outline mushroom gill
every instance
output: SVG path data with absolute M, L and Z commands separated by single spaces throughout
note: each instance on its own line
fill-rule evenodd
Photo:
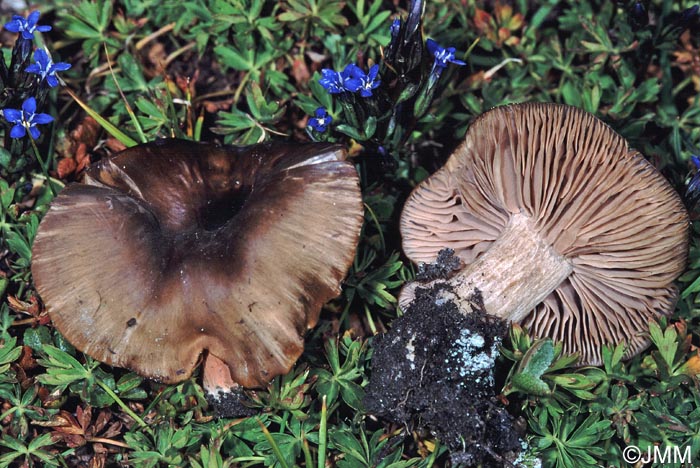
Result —
M 640 153 L 630 150 L 625 140 L 597 118 L 574 107 L 545 103 L 503 106 L 481 115 L 469 128 L 464 142 L 441 169 L 416 188 L 407 201 L 400 221 L 404 252 L 413 262 L 432 262 L 442 248 L 452 248 L 466 267 L 448 282 L 460 298 L 466 299 L 477 289 L 481 292 L 487 313 L 525 324 L 535 336 L 550 337 L 563 343 L 565 352 L 581 352 L 580 364 L 600 364 L 600 345 L 624 342 L 628 345 L 626 356 L 634 355 L 649 343 L 645 333 L 651 319 L 672 312 L 677 292 L 673 282 L 682 271 L 687 260 L 688 216 L 677 193 Z M 418 282 L 406 286 L 399 301 L 405 306 L 410 301 Z

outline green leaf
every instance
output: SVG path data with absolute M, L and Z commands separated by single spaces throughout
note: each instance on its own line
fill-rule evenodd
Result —
M 21 346 L 16 346 L 17 339 L 16 337 L 12 337 L 0 346 L 0 365 L 8 365 L 16 360 L 20 357 L 22 349 Z
M 96 120 L 109 134 L 128 147 L 136 146 L 138 144 L 136 140 L 133 139 L 121 131 L 113 124 L 103 117 L 97 112 L 80 99 L 77 95 L 70 90 L 66 88 L 66 91 L 86 113 Z
M 59 388 L 64 389 L 72 383 L 90 379 L 92 378 L 92 371 L 83 366 L 79 361 L 69 354 L 53 346 L 44 346 L 43 351 L 48 357 L 48 359 L 42 358 L 38 362 L 46 368 L 46 373 L 38 376 L 37 378 L 41 383 L 58 386 Z M 94 368 L 98 364 L 94 364 Z
M 143 382 L 143 378 L 135 373 L 131 372 L 121 377 L 117 383 L 117 390 L 121 393 L 127 392 L 136 388 Z
M 10 152 L 5 148 L 4 147 L 0 147 L 0 168 L 6 169 L 9 167 L 12 157 Z
M 358 380 L 362 383 L 365 347 L 363 342 L 344 336 L 341 347 L 336 340 L 329 339 L 325 345 L 327 359 L 330 365 L 330 371 L 323 369 L 316 369 L 313 373 L 317 380 L 316 390 L 320 396 L 326 395 L 328 408 L 333 406 L 339 394 L 345 403 L 354 409 L 361 410 L 361 402 L 365 392 Z M 340 350 L 345 357 L 341 364 L 340 360 Z
M 618 369 L 624 355 L 625 349 L 626 347 L 624 343 L 620 343 L 613 348 L 608 345 L 604 345 L 602 349 L 602 359 L 606 373 L 610 374 L 616 369 Z
M 0 206 L 5 213 L 7 211 L 14 200 L 15 190 L 14 188 L 10 188 L 8 183 L 2 179 L 0 179 Z
M 349 406 L 357 411 L 361 411 L 363 407 L 362 403 L 365 393 L 363 387 L 352 381 L 345 380 L 340 382 L 340 391 L 343 401 Z
M 669 368 L 673 367 L 678 349 L 677 334 L 675 328 L 672 326 L 668 326 L 665 331 L 662 331 L 660 325 L 655 321 L 651 321 L 649 324 L 649 330 L 652 342 L 656 345 L 662 358 Z
M 214 48 L 214 52 L 219 56 L 224 64 L 236 70 L 247 71 L 252 69 L 255 62 L 250 53 L 245 55 L 238 51 L 230 47 L 219 45 Z
M 364 140 L 369 140 L 374 134 L 376 130 L 377 123 L 377 119 L 373 116 L 369 116 L 366 121 L 363 128 L 364 134 Z
M 554 347 L 552 339 L 543 339 L 535 342 L 528 351 L 521 362 L 521 372 L 530 374 L 535 377 L 540 377 L 548 368 L 551 365 L 554 358 Z
M 555 354 L 553 342 L 551 339 L 543 339 L 535 342 L 527 351 L 520 362 L 516 371 L 511 378 L 510 384 L 505 392 L 507 394 L 515 390 L 525 393 L 538 396 L 547 396 L 551 394 L 551 390 L 548 384 L 541 379 L 541 377 L 553 362 Z
M 30 261 L 31 259 L 31 248 L 29 244 L 25 238 L 20 234 L 15 231 L 10 230 L 5 233 L 5 241 L 10 249 L 10 250 L 18 255 L 25 260 Z
M 45 346 L 53 343 L 52 337 L 48 327 L 44 326 L 39 326 L 39 327 L 27 329 L 24 333 L 24 344 L 30 347 L 35 351 L 41 351 Z
M 547 396 L 552 394 L 551 390 L 547 383 L 539 378 L 527 373 L 521 374 L 514 374 L 511 379 L 512 386 L 514 389 L 524 393 L 539 396 Z
M 339 124 L 334 128 L 338 131 L 354 139 L 359 141 L 363 141 L 364 137 L 359 131 L 352 127 L 346 124 Z

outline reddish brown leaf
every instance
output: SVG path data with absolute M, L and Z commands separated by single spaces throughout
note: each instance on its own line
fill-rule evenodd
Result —
M 76 418 L 68 412 L 62 409 L 60 412 L 54 415 L 48 421 L 36 421 L 34 424 L 41 427 L 49 427 L 54 429 L 54 432 L 71 435 L 83 435 L 84 432 Z
M 34 359 L 32 349 L 28 346 L 22 346 L 22 353 L 19 358 L 18 365 L 24 370 L 30 370 L 36 367 L 36 360 Z
M 473 20 L 476 28 L 479 32 L 483 34 L 492 29 L 493 18 L 489 13 L 483 10 L 476 8 Z
M 8 296 L 7 299 L 8 304 L 13 311 L 15 312 L 29 314 L 28 310 L 31 308 L 31 304 L 28 302 L 20 300 L 14 296 Z
M 151 73 L 151 77 L 162 74 L 165 72 L 164 66 L 166 62 L 167 58 L 167 54 L 165 48 L 163 44 L 159 42 L 153 42 L 149 48 L 147 52 L 146 57 L 152 68 Z
M 105 145 L 113 152 L 118 152 L 123 150 L 126 149 L 126 145 L 125 145 L 115 138 L 113 137 L 109 137 L 106 141 Z
M 92 147 L 96 144 L 101 131 L 101 126 L 96 120 L 89 116 L 86 116 L 76 127 L 70 134 L 70 139 L 76 143 L 85 143 L 88 147 Z
M 106 438 L 111 439 L 119 435 L 121 432 L 123 425 L 120 421 L 117 421 L 111 424 L 110 424 L 106 431 L 104 431 L 101 435 L 102 438 Z
M 77 147 L 75 153 L 75 159 L 79 166 L 85 164 L 89 161 L 89 155 L 87 150 L 87 146 L 84 142 L 80 142 Z
M 66 178 L 75 172 L 77 168 L 77 162 L 72 158 L 63 158 L 58 161 L 57 168 L 57 174 L 59 178 L 64 179 Z
M 226 110 L 230 108 L 233 103 L 233 98 L 227 99 L 214 101 L 210 100 L 205 100 L 202 104 L 207 112 L 211 113 L 215 113 L 221 110 Z
M 99 433 L 102 432 L 109 422 L 111 418 L 111 413 L 108 411 L 100 411 L 96 419 L 91 428 L 91 435 L 94 436 Z M 110 436 L 103 435 L 102 435 L 106 437 Z
M 105 467 L 106 459 L 106 453 L 96 453 L 91 459 L 89 463 L 89 468 L 103 468 Z
M 308 67 L 305 62 L 303 58 L 299 57 L 294 59 L 292 67 L 292 75 L 297 83 L 304 84 L 308 82 L 311 76 Z
M 88 434 L 88 429 L 90 425 L 92 417 L 92 410 L 90 406 L 88 406 L 84 409 L 79 405 L 76 410 L 76 417 L 77 421 L 81 427 L 84 434 Z

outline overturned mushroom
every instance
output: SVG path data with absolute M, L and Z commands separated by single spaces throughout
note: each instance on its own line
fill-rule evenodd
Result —
M 175 140 L 163 140 L 128 149 L 88 169 L 86 184 L 69 185 L 55 199 L 40 226 L 34 243 L 32 270 L 36 286 L 56 327 L 76 347 L 96 359 L 170 384 L 189 378 L 203 351 L 208 351 L 207 366 L 213 375 L 204 377 L 210 391 L 235 384 L 247 387 L 260 387 L 277 375 L 287 372 L 303 350 L 303 333 L 316 323 L 323 304 L 340 293 L 340 284 L 353 258 L 362 220 L 363 210 L 356 171 L 340 147 L 328 145 L 264 144 L 241 148 L 225 147 Z
M 572 107 L 553 104 L 524 104 L 499 107 L 480 116 L 469 128 L 465 141 L 451 156 L 445 166 L 415 189 L 406 204 L 400 221 L 404 252 L 414 262 L 433 262 L 442 248 L 452 248 L 466 266 L 447 282 L 463 302 L 479 290 L 487 313 L 525 324 L 534 335 L 562 341 L 565 352 L 581 352 L 580 364 L 601 364 L 600 345 L 626 342 L 628 358 L 647 346 L 646 332 L 650 320 L 672 312 L 678 292 L 672 283 L 682 271 L 687 260 L 688 218 L 683 203 L 665 179 L 637 152 L 628 148 L 626 141 L 594 116 Z M 420 283 L 411 283 L 402 292 L 400 303 L 406 307 Z

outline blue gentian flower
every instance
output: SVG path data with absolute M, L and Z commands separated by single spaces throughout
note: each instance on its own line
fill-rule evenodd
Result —
M 632 7 L 632 13 L 637 17 L 635 18 L 640 19 L 647 15 L 646 7 L 644 5 L 642 1 L 637 0 Z
M 642 13 L 646 11 L 646 9 L 642 1 L 640 0 L 636 0 L 633 5 L 632 8 L 635 13 Z
M 70 64 L 62 62 L 56 63 L 53 62 L 49 54 L 44 49 L 37 49 L 34 55 L 35 63 L 30 65 L 26 68 L 26 72 L 31 73 L 38 74 L 42 80 L 45 80 L 49 87 L 53 87 L 58 86 L 59 82 L 56 76 L 57 72 L 65 71 L 71 68 Z
M 435 57 L 434 68 L 438 67 L 443 69 L 446 68 L 448 63 L 452 63 L 456 65 L 466 65 L 466 63 L 460 60 L 456 60 L 455 55 L 455 48 L 453 47 L 444 48 L 437 44 L 437 42 L 431 39 L 427 39 L 426 44 L 428 52 Z
M 393 38 L 397 37 L 398 34 L 400 30 L 401 25 L 401 21 L 400 18 L 395 18 L 392 23 L 390 30 L 391 37 Z
M 350 77 L 346 82 L 346 88 L 354 92 L 359 91 L 362 97 L 368 97 L 372 96 L 372 90 L 378 87 L 382 81 L 377 77 L 379 68 L 378 64 L 373 65 L 366 75 L 360 68 L 353 64 L 350 73 Z
M 699 10 L 700 10 L 700 5 L 696 4 L 682 11 L 681 16 L 681 20 L 683 23 L 687 23 L 697 15 Z
M 14 124 L 10 132 L 10 138 L 23 138 L 28 130 L 33 140 L 36 139 L 41 135 L 36 125 L 46 124 L 54 121 L 53 117 L 48 114 L 42 113 L 36 113 L 36 101 L 34 97 L 29 97 L 23 102 L 21 110 L 7 108 L 2 111 L 4 116 L 7 121 Z
M 26 19 L 23 17 L 18 15 L 14 15 L 11 21 L 5 24 L 4 28 L 13 33 L 21 33 L 23 38 L 27 40 L 32 40 L 34 36 L 34 31 L 45 32 L 52 30 L 51 26 L 43 25 L 44 26 L 36 25 L 39 19 L 40 11 L 36 10 L 30 13 Z
M 325 132 L 333 120 L 324 107 L 320 107 L 316 109 L 314 118 L 309 119 L 308 124 L 311 128 L 319 132 Z
M 697 170 L 690 180 L 686 188 L 685 194 L 685 198 L 686 202 L 690 209 L 695 210 L 696 205 L 700 202 L 700 157 L 692 155 L 691 160 Z
M 644 2 L 640 0 L 636 0 L 629 9 L 629 22 L 635 31 L 639 30 L 645 27 L 649 22 L 649 14 L 646 7 L 645 8 Z
M 346 91 L 355 92 L 359 90 L 363 80 L 366 76 L 364 72 L 361 68 L 354 64 L 348 64 L 341 73 L 344 78 L 344 87 Z
M 344 83 L 345 79 L 342 74 L 330 69 L 321 69 L 322 77 L 318 82 L 331 94 L 337 94 L 346 91 Z
M 381 82 L 377 75 L 379 67 L 377 64 L 371 67 L 367 75 L 361 68 L 354 64 L 348 64 L 341 73 L 328 69 L 322 69 L 322 77 L 318 82 L 331 94 L 336 94 L 348 91 L 353 93 L 359 91 L 362 97 L 367 97 L 372 96 L 372 90 L 378 87 Z
M 318 82 L 331 94 L 338 94 L 346 91 L 355 92 L 359 89 L 361 78 L 365 75 L 361 68 L 354 64 L 348 64 L 341 73 L 330 69 L 321 69 L 322 77 Z

